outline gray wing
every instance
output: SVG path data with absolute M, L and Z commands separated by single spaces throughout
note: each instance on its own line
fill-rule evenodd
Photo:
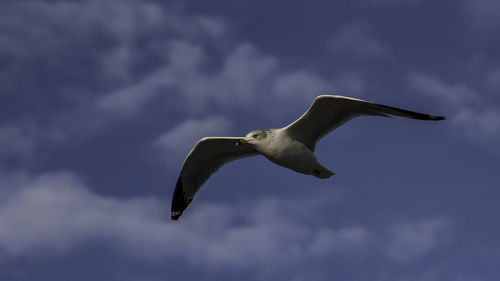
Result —
M 237 146 L 236 142 L 242 138 L 226 137 L 208 137 L 202 139 L 195 145 L 186 158 L 182 168 L 173 194 L 171 210 L 171 216 L 173 220 L 177 220 L 192 200 L 195 194 L 209 177 L 225 164 L 229 162 L 240 158 L 252 156 L 258 154 L 253 145 L 249 144 L 245 144 Z
M 340 96 L 328 95 L 320 95 L 314 101 L 308 110 L 297 120 L 284 128 L 291 137 L 303 143 L 313 151 L 317 141 L 330 132 L 353 118 L 363 115 L 373 115 L 389 117 L 392 115 L 422 120 L 444 120 L 443 116 L 435 116 L 406 110 L 374 103 L 358 99 Z

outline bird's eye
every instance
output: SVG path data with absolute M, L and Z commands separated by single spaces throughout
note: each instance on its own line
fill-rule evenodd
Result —
M 253 137 L 253 138 L 257 138 L 258 136 L 258 134 L 254 134 Z

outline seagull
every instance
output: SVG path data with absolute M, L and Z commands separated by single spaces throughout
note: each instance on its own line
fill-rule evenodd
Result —
M 331 177 L 334 173 L 318 163 L 314 153 L 316 143 L 323 137 L 346 122 L 356 117 L 364 115 L 391 117 L 391 115 L 421 120 L 445 120 L 444 116 L 435 116 L 374 103 L 359 99 L 334 95 L 319 95 L 305 113 L 298 119 L 284 128 L 252 131 L 244 137 L 204 137 L 196 143 L 185 159 L 176 184 L 172 200 L 171 211 L 171 220 L 177 220 L 193 199 L 196 193 L 209 177 L 225 164 L 238 159 L 258 155 L 262 155 L 276 164 L 300 173 L 323 179 Z

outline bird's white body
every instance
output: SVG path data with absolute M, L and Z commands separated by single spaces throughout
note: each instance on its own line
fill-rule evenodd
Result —
M 319 164 L 313 152 L 305 145 L 289 136 L 284 129 L 271 129 L 267 131 L 267 137 L 261 141 L 254 142 L 251 137 L 247 135 L 248 142 L 255 145 L 257 151 L 271 161 L 279 165 L 290 169 L 300 173 L 312 175 L 318 177 L 325 178 L 334 174 Z

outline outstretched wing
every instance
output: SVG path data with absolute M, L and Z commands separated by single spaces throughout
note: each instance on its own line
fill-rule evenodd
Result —
M 320 95 L 314 101 L 308 110 L 297 120 L 284 128 L 289 136 L 303 143 L 313 151 L 317 141 L 330 132 L 353 118 L 363 115 L 375 115 L 389 117 L 392 115 L 422 120 L 444 120 L 443 116 L 434 116 L 378 104 L 358 99 L 340 96 L 328 95 Z
M 249 144 L 245 144 L 237 146 L 236 142 L 242 138 L 226 137 L 208 137 L 202 139 L 195 145 L 186 158 L 182 168 L 173 194 L 171 210 L 171 216 L 173 220 L 177 220 L 192 200 L 195 194 L 207 179 L 222 166 L 229 162 L 240 158 L 247 157 L 258 154 L 253 145 Z

